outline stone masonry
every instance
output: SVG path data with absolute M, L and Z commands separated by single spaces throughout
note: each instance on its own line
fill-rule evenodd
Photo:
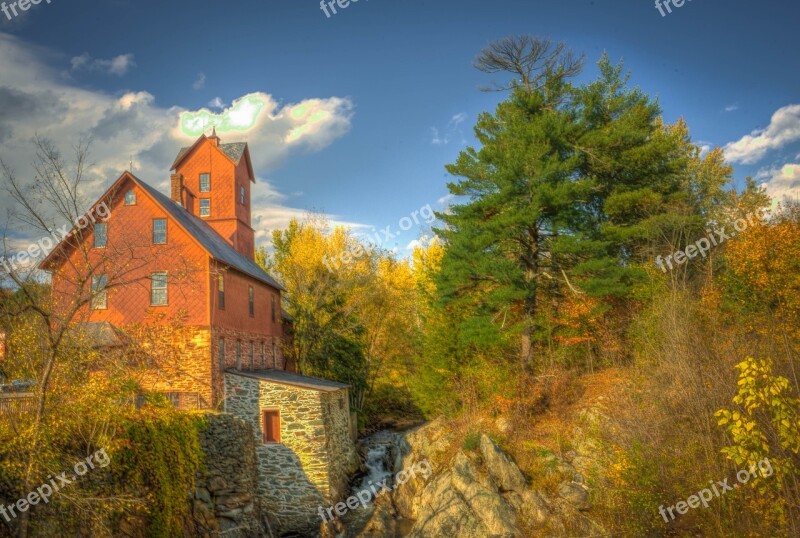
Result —
M 243 538 L 266 535 L 262 526 L 262 514 L 259 497 L 257 493 L 258 475 L 255 450 L 256 444 L 251 426 L 241 419 L 227 414 L 209 414 L 207 416 L 207 428 L 201 432 L 199 440 L 205 456 L 205 472 L 198 474 L 191 507 L 197 535 L 207 537 L 224 535 L 229 538 Z
M 347 388 L 321 390 L 278 383 L 259 378 L 259 372 L 225 372 L 225 411 L 251 423 L 255 434 L 259 473 L 259 493 L 262 507 L 274 531 L 281 533 L 289 532 L 310 533 L 319 528 L 318 507 L 327 507 L 342 499 L 347 490 L 347 478 L 358 466 L 358 459 L 350 433 L 350 418 Z M 262 444 L 261 410 L 280 410 L 281 443 Z

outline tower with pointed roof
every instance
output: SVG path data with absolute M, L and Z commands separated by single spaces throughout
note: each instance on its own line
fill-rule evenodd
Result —
M 254 232 L 252 226 L 251 188 L 255 180 L 247 142 L 223 144 L 214 128 L 210 136 L 201 136 L 193 145 L 182 148 L 172 166 L 171 185 L 171 198 L 192 214 L 204 220 L 236 250 L 250 259 L 254 259 Z

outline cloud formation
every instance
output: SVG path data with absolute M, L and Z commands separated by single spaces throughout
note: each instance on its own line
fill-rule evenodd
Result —
M 755 130 L 737 141 L 727 144 L 724 149 L 727 159 L 732 163 L 754 164 L 760 161 L 769 151 L 779 149 L 800 139 L 800 104 L 796 104 L 782 107 L 773 114 L 770 124 L 766 128 Z
M 0 156 L 23 178 L 30 173 L 34 156 L 31 140 L 36 133 L 50 140 L 63 150 L 65 159 L 69 162 L 71 148 L 82 135 L 92 136 L 91 157 L 92 167 L 87 171 L 86 198 L 93 201 L 134 161 L 134 174 L 167 193 L 169 169 L 180 147 L 190 145 L 196 137 L 184 134 L 180 128 L 181 113 L 198 113 L 178 105 L 166 106 L 158 103 L 154 95 L 143 89 L 114 95 L 80 87 L 62 75 L 63 66 L 50 66 L 59 59 L 52 51 L 39 48 L 8 34 L 0 34 L 0 109 Z M 253 225 L 272 228 L 284 226 L 292 216 L 302 215 L 304 210 L 283 206 L 284 199 L 264 178 L 294 152 L 320 151 L 350 130 L 353 105 L 349 100 L 337 97 L 307 99 L 294 103 L 279 104 L 270 94 L 260 92 L 243 96 L 221 112 L 231 115 L 239 101 L 255 96 L 263 102 L 263 107 L 250 124 L 235 132 L 220 134 L 224 142 L 248 141 L 258 182 L 254 185 L 253 199 L 258 205 Z M 122 64 L 100 63 L 84 55 L 70 62 L 74 69 L 108 69 L 109 73 L 120 72 Z M 269 237 L 269 229 L 257 229 L 260 238 Z M 0 199 L 0 212 L 4 212 L 10 201 Z
M 461 139 L 461 144 L 467 144 L 460 126 L 467 118 L 467 114 L 464 112 L 460 112 L 452 117 L 445 128 L 441 131 L 435 127 L 431 127 L 431 133 L 432 137 L 431 142 L 434 145 L 445 145 L 449 144 L 455 135 L 459 135 Z
M 755 178 L 763 181 L 762 184 L 766 189 L 768 194 L 776 201 L 780 201 L 787 199 L 795 201 L 799 201 L 800 193 L 800 164 L 787 164 L 781 167 L 761 169 L 758 173 Z
M 134 54 L 125 54 L 117 56 L 111 59 L 94 59 L 87 53 L 71 58 L 71 67 L 72 71 L 98 71 L 118 76 L 122 76 L 135 66 L 134 58 Z

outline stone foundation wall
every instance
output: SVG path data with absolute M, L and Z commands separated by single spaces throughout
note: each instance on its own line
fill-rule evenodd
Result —
M 196 393 L 199 397 L 199 408 L 208 409 L 214 405 L 211 381 L 212 377 L 211 358 L 211 330 L 207 327 L 178 327 L 166 325 L 129 330 L 129 335 L 138 342 L 145 353 L 145 369 L 140 377 L 141 386 L 146 390 L 159 392 Z
M 198 475 L 192 502 L 192 513 L 199 536 L 225 536 L 231 538 L 245 538 L 265 535 L 262 520 L 261 502 L 258 493 L 258 472 L 255 439 L 252 428 L 246 421 L 227 414 L 208 414 L 208 428 L 200 434 L 200 443 L 205 455 L 206 468 L 204 473 Z
M 253 378 L 227 373 L 225 377 L 226 397 L 225 411 L 238 416 L 251 424 L 256 437 L 256 450 L 259 472 L 259 493 L 263 509 L 273 524 L 273 531 L 309 533 L 319 528 L 320 520 L 318 514 L 319 506 L 327 507 L 341 499 L 346 487 L 346 479 L 340 459 L 355 458 L 355 449 L 344 447 L 344 436 L 331 437 L 329 429 L 343 430 L 345 436 L 349 435 L 349 409 L 339 410 L 338 403 L 333 403 L 336 417 L 330 425 L 331 412 L 324 409 L 323 398 L 327 397 L 328 407 L 341 395 L 348 397 L 345 390 L 329 393 L 263 381 Z M 281 444 L 262 444 L 261 413 L 262 409 L 279 409 L 281 416 Z M 348 418 L 344 424 L 341 415 Z
M 349 477 L 356 472 L 359 466 L 359 460 L 352 437 L 350 407 L 348 390 L 344 389 L 336 392 L 322 394 L 323 420 L 325 424 L 329 458 L 328 467 L 328 473 L 330 485 L 330 497 L 336 499 L 342 499 L 349 496 Z

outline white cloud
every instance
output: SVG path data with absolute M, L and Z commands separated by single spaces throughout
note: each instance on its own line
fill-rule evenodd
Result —
M 211 100 L 208 104 L 208 107 L 212 109 L 216 109 L 216 110 L 225 108 L 227 106 L 225 102 L 219 97 L 215 97 L 215 98 Z
M 797 201 L 800 196 L 800 164 L 787 164 L 781 167 L 760 169 L 756 176 L 756 180 L 763 180 L 762 185 L 766 187 L 767 193 L 776 201 L 780 201 L 786 198 Z
M 136 176 L 167 193 L 169 169 L 180 147 L 191 144 L 194 139 L 181 133 L 179 118 L 186 108 L 158 104 L 153 94 L 143 90 L 114 95 L 77 86 L 49 64 L 58 61 L 58 54 L 39 48 L 0 31 L 0 140 L 0 156 L 23 178 L 31 173 L 30 165 L 34 156 L 30 140 L 36 134 L 52 140 L 69 160 L 70 149 L 82 134 L 92 135 L 91 159 L 92 167 L 87 172 L 86 201 L 94 201 L 134 160 Z M 268 238 L 271 229 L 285 226 L 291 217 L 304 215 L 306 210 L 284 206 L 286 200 L 265 177 L 292 154 L 301 151 L 319 151 L 349 131 L 353 105 L 348 100 L 336 97 L 310 99 L 281 105 L 269 94 L 257 93 L 266 104 L 248 129 L 220 134 L 223 142 L 248 141 L 257 178 L 253 193 L 254 206 L 259 205 L 253 220 L 260 239 Z M 0 214 L 9 207 L 9 200 L 0 198 Z M 77 60 L 77 69 L 86 69 L 87 60 Z
M 423 248 L 428 248 L 431 244 L 441 243 L 440 237 L 433 235 L 424 234 L 418 239 L 413 240 L 406 245 L 405 250 L 413 250 L 418 247 Z
M 436 145 L 446 145 L 450 143 L 456 135 L 459 135 L 462 144 L 467 144 L 460 126 L 467 119 L 467 115 L 464 111 L 453 116 L 441 133 L 439 129 L 435 127 L 431 127 L 431 144 Z
M 441 205 L 449 205 L 451 201 L 455 199 L 456 195 L 452 194 L 448 194 L 436 200 L 438 201 L 436 202 Z
M 467 114 L 464 112 L 456 114 L 452 117 L 448 125 L 450 127 L 456 127 L 462 123 L 467 119 Z
M 736 104 L 732 104 L 734 105 L 729 105 L 724 108 L 725 112 L 733 112 L 739 109 L 739 106 Z
M 135 67 L 134 54 L 123 54 L 107 60 L 103 59 L 94 59 L 87 53 L 71 58 L 71 69 L 74 71 L 98 71 L 119 76 L 125 75 L 131 68 Z
M 206 75 L 204 73 L 200 73 L 199 72 L 198 77 L 194 82 L 192 87 L 196 90 L 200 90 L 204 88 L 205 88 L 206 79 Z
M 769 151 L 781 148 L 800 139 L 800 104 L 784 106 L 773 114 L 770 124 L 766 128 L 755 130 L 737 141 L 727 144 L 724 149 L 727 159 L 732 162 L 737 162 L 745 164 L 754 164 L 763 158 Z

